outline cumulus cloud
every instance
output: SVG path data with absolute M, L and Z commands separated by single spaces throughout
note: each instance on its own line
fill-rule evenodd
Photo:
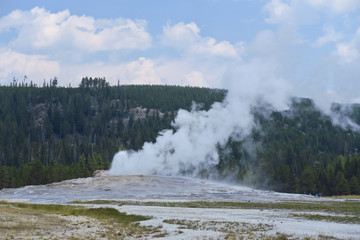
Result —
M 52 13 L 42 8 L 36 7 L 28 11 L 16 10 L 5 16 L 0 19 L 0 33 L 10 29 L 17 29 L 17 38 L 12 40 L 10 44 L 13 48 L 31 48 L 37 50 L 51 48 L 55 49 L 59 47 L 64 48 L 74 48 L 86 51 L 104 51 L 128 49 L 145 49 L 151 47 L 152 38 L 146 30 L 147 21 L 141 20 L 133 20 L 121 18 L 101 20 L 88 16 L 83 16 L 71 15 L 68 10 Z
M 126 65 L 124 69 L 121 74 L 123 78 L 128 80 L 131 84 L 160 84 L 162 83 L 160 75 L 157 70 L 154 62 L 151 60 L 142 57 L 135 61 L 134 61 Z
M 167 44 L 181 48 L 185 47 L 190 43 L 198 41 L 201 38 L 199 34 L 200 30 L 196 24 L 192 22 L 193 23 L 186 24 L 182 22 L 178 23 L 173 26 L 168 25 L 163 28 L 164 36 L 163 40 L 165 44 Z
M 86 76 L 101 77 L 105 77 L 112 85 L 116 85 L 119 80 L 121 84 L 164 84 L 161 78 L 161 72 L 158 71 L 158 66 L 156 62 L 150 59 L 143 57 L 141 57 L 138 59 L 130 62 L 114 63 L 95 62 L 91 63 L 84 63 L 80 65 L 64 65 L 62 68 L 65 74 L 61 77 L 62 81 L 66 85 L 70 83 L 76 83 L 80 81 L 82 77 Z
M 62 65 L 61 68 L 63 73 L 60 77 L 62 84 L 67 85 L 71 83 L 74 87 L 74 83 L 78 83 L 84 76 L 102 77 L 104 76 L 111 84 L 116 85 L 119 79 L 121 84 L 162 84 L 186 86 L 211 87 L 224 87 L 221 82 L 223 77 L 223 75 L 227 68 L 226 64 L 216 62 L 209 62 L 205 64 L 190 62 L 186 60 L 151 59 L 149 58 L 141 57 L 136 60 L 130 62 L 112 63 L 97 62 L 72 65 Z
M 7 84 L 9 80 L 9 77 L 17 77 L 27 75 L 34 83 L 41 84 L 42 79 L 45 78 L 49 79 L 49 78 L 60 75 L 60 66 L 58 62 L 48 60 L 46 56 L 38 55 L 28 55 L 24 54 L 11 50 L 0 50 L 0 83 Z
M 222 41 L 218 43 L 216 39 L 209 37 L 202 37 L 200 34 L 200 29 L 194 22 L 187 24 L 181 22 L 172 26 L 168 25 L 164 27 L 163 32 L 162 40 L 165 45 L 172 46 L 191 54 L 202 54 L 207 55 L 224 57 L 231 58 L 235 58 L 239 57 L 239 49 L 227 41 Z
M 292 8 L 286 3 L 285 3 L 281 0 L 272 0 L 272 1 L 268 3 L 264 6 L 264 10 L 268 12 L 269 13 L 269 17 L 267 18 L 266 19 L 267 22 L 272 23 L 279 23 L 289 19 L 292 15 Z

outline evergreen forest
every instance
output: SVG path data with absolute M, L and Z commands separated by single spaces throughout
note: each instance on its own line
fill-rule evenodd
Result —
M 227 90 L 177 86 L 123 85 L 112 86 L 103 78 L 89 78 L 85 77 L 77 88 L 57 86 L 56 78 L 40 87 L 32 84 L 20 84 L 15 82 L 8 86 L 0 86 L 0 188 L 19 187 L 26 185 L 43 184 L 81 177 L 90 177 L 95 170 L 108 169 L 115 153 L 122 149 L 140 149 L 144 142 L 154 142 L 159 132 L 164 129 L 169 129 L 179 109 L 190 109 L 193 102 L 200 103 L 203 109 L 209 109 L 214 102 L 222 102 Z M 318 110 L 311 99 L 294 98 L 288 111 L 277 112 L 265 104 L 253 107 L 253 114 L 257 126 L 247 138 L 239 140 L 229 138 L 227 145 L 218 147 L 220 160 L 215 170 L 218 179 L 229 179 L 256 187 L 284 192 L 331 195 L 360 194 L 360 133 L 354 128 L 346 128 L 333 123 L 332 119 Z M 349 119 L 360 125 L 360 105 L 344 106 L 334 103 L 332 112 L 343 115 L 344 120 Z M 210 173 L 204 172 L 203 178 Z

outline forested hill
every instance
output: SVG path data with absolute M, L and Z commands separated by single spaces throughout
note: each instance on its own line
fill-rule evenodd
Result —
M 358 152 L 360 148 L 360 132 L 332 124 L 332 119 L 319 111 L 311 99 L 293 99 L 289 110 L 283 112 L 269 111 L 268 107 L 260 106 L 254 109 L 254 116 L 259 127 L 253 130 L 252 136 L 242 142 L 237 142 L 230 139 L 226 148 L 231 147 L 231 154 L 219 154 L 222 156 L 219 166 L 220 177 L 236 172 L 236 178 L 254 186 L 285 192 L 292 192 L 312 194 L 321 193 L 325 195 L 360 194 L 360 156 Z M 350 120 L 358 124 L 360 123 L 360 105 L 344 105 L 334 104 L 332 110 L 343 122 Z
M 16 85 L 0 87 L 0 188 L 9 187 L 17 187 L 30 184 L 41 184 L 73 178 L 90 176 L 95 169 L 107 169 L 114 154 L 120 149 L 140 149 L 145 141 L 154 141 L 160 130 L 169 128 L 179 108 L 190 109 L 193 101 L 203 104 L 203 109 L 208 109 L 214 101 L 223 101 L 226 91 L 213 89 L 171 86 L 111 86 L 103 79 L 84 78 L 78 88 L 69 88 L 57 87 L 56 82 L 40 88 L 33 86 Z M 360 193 L 360 157 L 357 153 L 360 146 L 360 134 L 351 130 L 347 130 L 332 124 L 331 119 L 317 110 L 310 99 L 295 99 L 289 111 L 276 112 L 265 106 L 254 106 L 253 113 L 258 126 L 248 138 L 240 142 L 230 138 L 226 147 L 219 148 L 220 161 L 216 169 L 204 171 L 204 176 L 215 173 L 218 178 L 229 178 L 261 188 L 270 188 L 278 191 L 316 193 L 321 192 L 326 195 Z M 353 105 L 347 107 L 346 115 L 360 124 L 360 106 Z M 334 111 L 341 112 L 342 106 L 334 104 Z
M 179 109 L 190 109 L 193 101 L 203 104 L 204 109 L 208 109 L 213 102 L 223 100 L 226 91 L 213 89 L 188 87 L 168 86 L 143 86 L 137 85 L 123 86 L 111 86 L 103 79 L 84 78 L 78 88 L 67 88 L 57 87 L 55 83 L 40 88 L 32 86 L 16 85 L 0 87 L 0 188 L 7 187 L 16 187 L 28 184 L 39 184 L 77 177 L 90 176 L 94 170 L 108 168 L 113 156 L 120 148 L 135 149 L 141 148 L 144 142 L 154 141 L 160 130 L 171 127 L 171 122 Z

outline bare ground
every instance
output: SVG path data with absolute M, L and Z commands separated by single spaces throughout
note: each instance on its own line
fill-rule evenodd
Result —
M 0 239 L 104 239 L 108 233 L 108 229 L 102 227 L 101 223 L 95 219 L 82 216 L 73 216 L 71 215 L 67 216 L 56 214 L 45 213 L 41 211 L 30 209 L 17 208 L 9 205 L 0 205 Z

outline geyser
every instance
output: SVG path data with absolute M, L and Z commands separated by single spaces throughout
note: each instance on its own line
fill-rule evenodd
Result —
M 178 114 L 172 125 L 177 131 L 165 130 L 161 132 L 157 138 L 155 143 L 145 143 L 141 150 L 137 151 L 120 151 L 114 157 L 109 173 L 115 175 L 131 174 L 158 175 L 185 175 L 196 176 L 204 169 L 211 169 L 219 162 L 217 150 L 218 145 L 223 146 L 230 137 L 240 140 L 249 134 L 253 126 L 251 111 L 251 106 L 260 99 L 271 104 L 276 107 L 286 107 L 286 102 L 288 98 L 289 87 L 283 79 L 277 77 L 273 66 L 259 62 L 254 62 L 235 69 L 227 74 L 224 78 L 224 87 L 229 90 L 224 102 L 220 103 L 214 103 L 209 111 L 197 110 L 195 106 L 191 111 L 179 110 Z
M 252 123 L 247 115 L 248 109 L 236 109 L 236 106 L 227 102 L 222 103 L 215 103 L 209 111 L 199 111 L 194 109 L 190 112 L 184 110 L 180 110 L 173 124 L 177 131 L 169 130 L 162 131 L 156 140 L 156 143 L 145 143 L 142 149 L 137 152 L 131 151 L 122 151 L 116 154 L 109 172 L 112 174 L 147 174 L 176 175 L 182 173 L 186 173 L 192 175 L 197 175 L 199 170 L 206 168 L 210 168 L 218 163 L 217 144 L 225 144 L 227 140 L 235 132 L 235 126 L 242 126 L 242 129 L 249 129 L 248 125 Z M 238 122 L 233 116 L 235 112 L 247 117 L 242 118 L 242 122 Z

